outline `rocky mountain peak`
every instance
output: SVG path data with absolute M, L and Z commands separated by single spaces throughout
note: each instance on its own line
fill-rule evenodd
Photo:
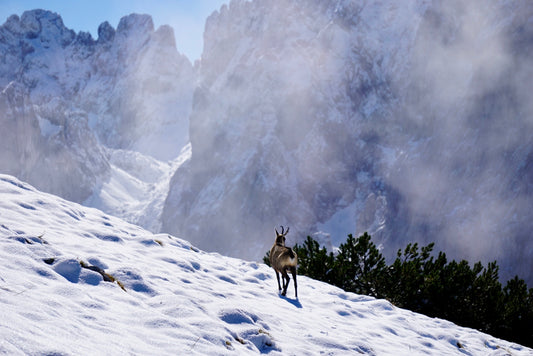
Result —
M 115 29 L 109 24 L 110 23 L 106 21 L 99 25 L 98 30 L 98 42 L 100 43 L 104 43 L 112 41 L 115 35 Z
M 65 27 L 61 17 L 59 14 L 50 11 L 42 10 L 31 10 L 23 13 L 20 19 L 20 29 L 26 38 L 30 39 L 39 38 L 42 43 L 58 41 L 63 47 L 73 42 L 75 36 L 75 32 Z
M 174 33 L 174 29 L 171 26 L 167 25 L 162 25 L 155 31 L 154 36 L 155 41 L 157 41 L 161 46 L 168 47 L 176 49 L 176 42 Z
M 0 66 L 0 85 L 6 110 L 0 116 L 1 131 L 13 133 L 11 139 L 2 141 L 7 147 L 2 156 L 2 170 L 30 181 L 44 190 L 81 203 L 96 191 L 109 179 L 110 166 L 105 153 L 106 148 L 116 149 L 127 148 L 166 160 L 175 158 L 187 142 L 188 117 L 191 107 L 193 72 L 191 63 L 177 51 L 172 29 L 166 25 L 154 32 L 152 17 L 145 15 L 132 14 L 122 18 L 116 31 L 107 21 L 99 26 L 97 42 L 88 32 L 77 33 L 65 27 L 59 14 L 43 10 L 26 11 L 20 18 L 14 14 L 0 28 L 0 51 L 2 55 Z M 64 170 L 50 169 L 60 160 Z
M 117 27 L 117 34 L 122 34 L 127 36 L 134 35 L 145 34 L 149 34 L 154 31 L 154 27 L 152 18 L 150 15 L 133 13 L 133 14 L 128 15 L 121 18 Z

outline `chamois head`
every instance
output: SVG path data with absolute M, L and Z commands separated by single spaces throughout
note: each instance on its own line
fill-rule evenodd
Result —
M 289 231 L 290 227 L 289 226 L 285 232 L 283 226 L 281 226 L 281 233 L 278 232 L 276 228 L 275 230 L 276 234 L 276 241 L 275 243 L 276 245 L 285 246 L 286 235 Z

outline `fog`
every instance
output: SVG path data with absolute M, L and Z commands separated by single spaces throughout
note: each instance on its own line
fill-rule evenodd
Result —
M 259 258 L 269 245 L 275 225 L 291 225 L 292 241 L 303 241 L 305 236 L 325 227 L 334 245 L 343 241 L 348 233 L 370 232 L 390 257 L 408 242 L 435 243 L 452 258 L 488 261 L 497 259 L 503 266 L 505 277 L 516 272 L 529 279 L 529 232 L 532 228 L 527 207 L 531 202 L 531 105 L 528 97 L 531 69 L 529 34 L 533 31 L 527 17 L 533 13 L 530 5 L 496 1 L 412 1 L 399 6 L 392 2 L 339 1 L 335 3 L 288 1 L 234 1 L 207 20 L 198 88 L 194 95 L 190 134 L 193 155 L 188 165 L 176 173 L 163 218 L 164 228 L 197 241 L 200 247 L 247 258 Z M 347 212 L 341 227 L 327 222 L 339 211 Z
M 493 259 L 504 262 L 505 269 L 509 262 L 518 259 L 525 264 L 517 270 L 529 278 L 531 273 L 527 266 L 529 238 L 532 225 L 528 210 L 532 200 L 531 191 L 532 128 L 533 110 L 526 93 L 531 91 L 531 61 L 529 57 L 533 43 L 529 40 L 532 28 L 524 19 L 532 14 L 530 5 L 519 7 L 517 3 L 476 1 L 466 2 L 444 1 L 435 3 L 425 15 L 414 46 L 412 63 L 409 72 L 408 95 L 404 102 L 402 118 L 407 120 L 419 138 L 411 143 L 418 146 L 413 150 L 421 155 L 414 158 L 406 157 L 399 167 L 401 174 L 390 176 L 389 181 L 405 198 L 413 222 L 431 225 L 429 240 L 436 239 L 438 244 L 454 256 L 487 262 Z

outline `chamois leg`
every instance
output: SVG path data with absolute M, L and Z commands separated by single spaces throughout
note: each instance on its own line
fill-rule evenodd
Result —
M 278 290 L 281 291 L 280 279 L 279 272 L 276 270 L 275 272 L 276 274 L 278 286 Z
M 292 268 L 291 271 L 291 273 L 293 277 L 293 281 L 295 289 L 295 298 L 298 298 L 297 291 L 297 285 L 296 272 L 296 268 Z
M 281 294 L 283 296 L 285 296 L 287 291 L 288 286 L 290 279 L 286 271 L 284 271 L 282 272 L 283 286 L 283 290 Z

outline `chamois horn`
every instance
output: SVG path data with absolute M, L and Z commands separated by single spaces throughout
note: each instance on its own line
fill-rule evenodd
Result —
M 289 226 L 285 232 L 284 226 L 280 225 L 281 229 L 281 233 L 278 232 L 276 228 L 275 231 L 278 236 L 280 235 L 283 236 L 287 235 L 287 234 L 289 231 L 290 227 Z

